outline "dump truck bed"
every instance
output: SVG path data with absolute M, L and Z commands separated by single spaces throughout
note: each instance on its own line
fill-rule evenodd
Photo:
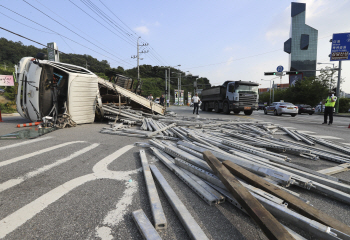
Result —
M 150 110 L 159 114 L 164 115 L 165 111 L 165 107 L 152 101 L 147 99 L 128 90 L 104 79 L 100 78 L 98 78 L 98 83 L 109 89 L 114 90 L 115 90 L 121 95 L 130 99 L 130 100 L 135 102 L 146 108 L 150 109 Z

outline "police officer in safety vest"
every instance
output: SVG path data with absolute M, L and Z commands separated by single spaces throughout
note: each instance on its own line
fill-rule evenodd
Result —
M 321 124 L 327 124 L 327 118 L 329 114 L 329 121 L 328 125 L 331 125 L 333 122 L 333 114 L 334 108 L 337 98 L 338 97 L 334 96 L 334 92 L 329 92 L 329 96 L 327 97 L 326 101 L 324 101 L 325 106 L 324 117 L 324 122 Z

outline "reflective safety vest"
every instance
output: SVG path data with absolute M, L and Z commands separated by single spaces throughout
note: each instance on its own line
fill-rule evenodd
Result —
M 336 102 L 335 100 L 333 103 L 331 97 L 327 96 L 329 97 L 326 99 L 325 107 L 334 107 Z

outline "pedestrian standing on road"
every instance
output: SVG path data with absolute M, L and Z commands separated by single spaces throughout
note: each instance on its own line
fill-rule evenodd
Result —
M 153 97 L 151 93 L 148 97 L 148 101 L 149 100 L 153 101 Z
M 160 105 L 164 106 L 165 99 L 163 94 L 162 96 L 161 94 L 160 101 Z
M 328 125 L 331 125 L 333 122 L 333 114 L 334 108 L 337 98 L 338 97 L 334 96 L 334 92 L 329 92 L 329 94 L 326 100 L 324 101 L 323 102 L 325 106 L 324 117 L 324 122 L 321 124 L 327 124 L 327 119 L 329 114 L 329 120 Z
M 171 100 L 167 99 L 167 107 L 169 107 L 170 101 Z
M 195 110 L 197 115 L 198 115 L 198 111 L 200 99 L 198 96 L 197 92 L 194 97 L 193 96 L 192 101 L 194 104 L 193 115 L 195 112 Z

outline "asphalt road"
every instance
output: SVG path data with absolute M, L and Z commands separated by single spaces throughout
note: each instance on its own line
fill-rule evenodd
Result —
M 0 140 L 0 239 L 142 239 L 131 217 L 131 212 L 142 208 L 150 220 L 152 218 L 139 156 L 140 147 L 135 147 L 132 143 L 146 141 L 143 139 L 98 133 L 102 128 L 107 126 L 105 122 L 78 126 L 74 128 L 58 130 L 32 140 Z M 209 206 L 161 163 L 147 153 L 148 160 L 156 165 L 192 215 L 210 239 L 266 239 L 263 233 L 251 219 L 228 202 L 215 206 Z M 250 116 L 201 112 L 200 117 L 214 117 L 264 120 L 301 130 L 325 137 L 330 137 L 339 144 L 349 144 L 350 136 L 348 127 L 350 118 L 335 117 L 333 126 L 322 125 L 322 116 L 299 115 L 294 118 L 287 116 L 276 117 L 271 115 L 264 115 L 262 111 L 256 111 Z M 310 200 L 311 204 L 350 226 L 350 206 L 327 197 L 292 186 L 291 190 L 300 193 L 303 198 Z M 157 185 L 160 197 L 168 222 L 168 229 L 160 231 L 161 239 L 190 239 L 163 193 Z M 314 161 L 290 155 L 294 163 L 318 170 L 338 165 L 324 160 Z M 17 116 L 3 116 L 4 122 L 0 123 L 0 135 L 17 131 L 16 125 L 27 121 Z M 172 107 L 169 109 L 181 115 L 193 116 L 191 107 Z M 334 175 L 350 182 L 349 171 Z M 308 234 L 286 224 L 306 237 L 312 239 Z

